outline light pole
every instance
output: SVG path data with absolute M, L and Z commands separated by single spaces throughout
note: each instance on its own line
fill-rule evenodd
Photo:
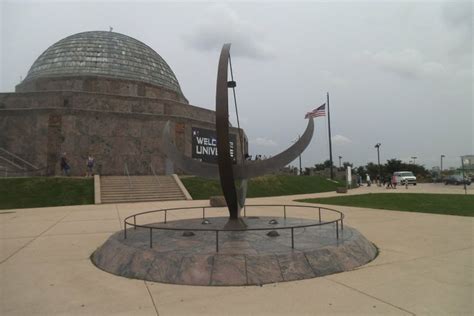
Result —
M 464 164 L 464 158 L 465 157 L 461 156 L 461 160 L 462 176 L 464 186 L 465 194 L 467 195 L 466 178 L 465 179 Z
M 374 146 L 377 150 L 378 166 L 378 172 L 379 184 L 381 179 L 381 174 L 380 157 L 379 151 L 381 144 L 382 143 L 378 143 Z
M 341 162 L 342 156 L 338 156 L 339 160 L 339 168 L 341 168 Z
M 440 175 L 442 174 L 443 168 L 443 158 L 446 156 L 442 154 L 440 157 Z
M 302 168 L 301 157 L 301 153 L 299 156 L 299 174 L 301 177 L 302 173 Z
M 413 164 L 415 164 L 417 157 L 411 157 L 413 160 Z
M 300 152 L 299 159 L 299 175 L 302 175 L 302 165 L 301 158 L 301 154 Z M 292 143 L 295 143 L 297 140 L 293 140 L 295 141 L 292 141 Z M 300 139 L 300 135 L 298 135 L 298 140 L 299 140 Z

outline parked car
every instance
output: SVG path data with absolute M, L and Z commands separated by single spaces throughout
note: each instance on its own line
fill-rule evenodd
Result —
M 463 178 L 463 176 L 461 175 L 450 175 L 452 176 L 448 176 L 445 180 L 445 185 L 452 184 L 458 185 L 463 184 L 465 184 L 470 185 L 472 181 L 467 178 Z
M 399 172 L 394 172 L 393 175 L 396 179 L 396 181 L 398 185 L 402 185 L 406 184 L 407 181 L 409 183 L 407 184 L 412 184 L 416 186 L 417 183 L 417 179 L 415 175 L 410 171 L 397 171 Z

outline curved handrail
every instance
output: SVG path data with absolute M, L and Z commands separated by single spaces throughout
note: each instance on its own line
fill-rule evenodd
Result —
M 221 228 L 191 228 L 152 226 L 146 224 L 144 225 L 140 225 L 136 224 L 136 220 L 137 216 L 153 213 L 159 213 L 164 212 L 164 222 L 159 222 L 166 225 L 167 221 L 167 212 L 170 211 L 184 210 L 201 209 L 203 214 L 202 218 L 205 219 L 205 209 L 221 208 L 223 207 L 202 206 L 184 207 L 169 208 L 147 211 L 134 214 L 129 216 L 124 219 L 124 239 L 127 239 L 127 226 L 133 227 L 134 229 L 139 228 L 150 229 L 150 249 L 152 246 L 152 236 L 153 230 L 186 231 L 199 231 L 214 232 L 216 235 L 216 252 L 218 252 L 218 240 L 219 232 L 240 231 L 248 231 L 281 230 L 291 230 L 291 240 L 292 248 L 294 248 L 294 229 L 313 227 L 332 224 L 335 223 L 336 231 L 336 238 L 339 239 L 339 225 L 341 225 L 341 230 L 343 230 L 344 213 L 340 211 L 331 208 L 309 205 L 285 204 L 253 204 L 253 205 L 244 205 L 244 217 L 246 217 L 246 211 L 247 207 L 283 207 L 284 218 L 286 219 L 286 207 L 293 207 L 318 209 L 319 219 L 318 223 L 299 225 L 294 225 L 278 227 L 239 228 L 229 229 Z M 337 213 L 339 214 L 339 218 L 330 221 L 322 222 L 321 210 L 325 210 Z M 133 223 L 127 221 L 133 217 Z

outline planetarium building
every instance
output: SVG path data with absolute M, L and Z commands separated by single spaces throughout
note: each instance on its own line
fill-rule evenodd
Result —
M 213 158 L 200 156 L 204 150 L 193 145 L 196 135 L 206 135 L 212 138 L 215 127 L 215 112 L 190 105 L 183 93 L 175 74 L 162 57 L 147 45 L 131 37 L 114 32 L 94 31 L 75 34 L 58 41 L 41 54 L 33 64 L 24 80 L 17 85 L 15 93 L 0 93 L 0 149 L 12 157 L 16 156 L 51 175 L 60 174 L 60 157 L 65 153 L 70 163 L 72 175 L 83 175 L 85 171 L 85 162 L 89 154 L 95 158 L 98 172 L 104 175 L 118 175 L 127 171 L 131 174 L 176 173 L 172 163 L 165 158 L 161 149 L 161 136 L 166 122 L 171 121 L 171 136 L 178 149 L 188 156 L 205 160 Z M 236 158 L 241 159 L 239 131 L 232 127 Z

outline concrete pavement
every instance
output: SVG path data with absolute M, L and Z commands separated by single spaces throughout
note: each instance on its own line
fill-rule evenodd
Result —
M 114 232 L 120 229 L 125 216 L 142 211 L 167 207 L 202 205 L 208 201 L 178 201 L 174 202 L 73 206 L 0 211 L 0 315 L 35 315 L 67 314 L 108 315 L 113 314 L 132 315 L 304 315 L 325 314 L 352 315 L 385 314 L 473 315 L 474 283 L 474 218 L 347 207 L 334 207 L 346 213 L 345 223 L 357 229 L 380 248 L 380 255 L 372 262 L 356 270 L 315 279 L 250 287 L 202 287 L 161 284 L 117 277 L 97 269 L 89 259 L 90 254 Z M 373 192 L 405 192 L 462 193 L 462 187 L 426 184 L 407 189 L 387 190 L 374 186 L 353 190 L 350 194 Z M 318 197 L 336 195 L 332 192 L 285 197 L 249 199 L 248 204 L 292 203 L 293 198 Z M 189 211 L 171 214 L 169 220 L 190 216 Z M 294 216 L 312 216 L 295 210 Z

